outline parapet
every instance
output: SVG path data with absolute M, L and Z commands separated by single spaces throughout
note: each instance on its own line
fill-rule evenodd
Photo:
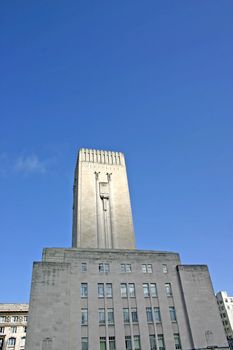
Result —
M 83 148 L 79 150 L 79 161 L 84 162 L 96 163 L 110 165 L 120 165 L 125 166 L 125 161 L 123 153 L 119 152 L 108 151 Z

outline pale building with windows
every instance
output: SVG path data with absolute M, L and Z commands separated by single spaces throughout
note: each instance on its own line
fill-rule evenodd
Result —
M 27 327 L 28 308 L 28 304 L 0 304 L 0 350 L 25 350 L 25 343 Z
M 229 349 L 219 313 L 208 270 L 207 265 L 182 265 L 178 254 L 173 252 L 137 250 L 135 246 L 133 224 L 124 155 L 118 152 L 113 152 L 82 149 L 79 153 L 75 174 L 74 191 L 72 248 L 44 248 L 42 261 L 34 263 L 32 281 L 26 350 L 166 350 L 223 349 Z
M 233 340 L 233 297 L 229 296 L 228 295 L 226 291 L 221 291 L 216 294 L 216 297 L 219 309 L 220 314 L 227 339 L 231 342 L 232 346 Z

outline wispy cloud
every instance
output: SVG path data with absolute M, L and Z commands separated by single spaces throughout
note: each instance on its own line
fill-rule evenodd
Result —
M 42 174 L 46 173 L 47 169 L 48 161 L 43 160 L 39 159 L 37 155 L 31 155 L 29 156 L 22 156 L 17 158 L 15 162 L 15 170 L 26 174 L 34 173 L 38 173 Z
M 0 153 L 0 176 L 4 177 L 14 173 L 20 173 L 24 175 L 39 174 L 43 174 L 47 173 L 51 166 L 55 164 L 56 162 L 55 158 L 51 158 L 43 159 L 36 154 L 26 155 L 22 155 L 14 157 L 6 153 Z

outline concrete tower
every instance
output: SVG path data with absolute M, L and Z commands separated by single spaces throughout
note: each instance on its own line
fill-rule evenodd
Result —
M 123 153 L 82 149 L 79 153 L 75 176 L 74 190 L 73 241 L 73 248 L 44 248 L 42 262 L 34 262 L 30 300 L 27 337 L 25 350 L 172 350 L 229 349 L 220 317 L 207 266 L 203 265 L 182 265 L 178 253 L 157 251 L 135 250 L 132 218 L 125 163 Z
M 118 152 L 102 151 L 90 149 L 80 149 L 75 172 L 74 189 L 73 222 L 73 231 L 72 246 L 75 248 L 101 248 L 132 249 L 136 248 L 135 247 L 132 214 L 131 209 L 124 155 Z

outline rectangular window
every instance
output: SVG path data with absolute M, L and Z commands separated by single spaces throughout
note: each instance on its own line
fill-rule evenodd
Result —
M 138 318 L 137 309 L 135 308 L 131 308 L 131 312 L 132 322 L 134 323 L 138 323 Z
M 81 272 L 87 272 L 87 263 L 81 263 Z
M 12 322 L 14 323 L 18 322 L 18 316 L 12 316 L 11 319 Z
M 157 350 L 156 343 L 156 339 L 155 335 L 151 335 L 149 336 L 150 344 L 150 350 Z
M 106 350 L 106 337 L 100 337 L 100 350 Z
M 3 334 L 5 329 L 4 327 L 0 327 L 0 333 Z
M 129 323 L 130 322 L 129 313 L 129 309 L 128 308 L 124 308 L 123 311 L 123 315 L 124 323 Z
M 110 271 L 110 267 L 108 263 L 100 263 L 99 266 L 99 272 L 103 272 L 108 273 Z
M 129 273 L 132 271 L 131 268 L 131 264 L 126 264 L 126 272 Z
M 80 349 L 84 350 L 88 350 L 88 338 L 87 337 L 83 337 L 81 338 L 81 342 L 82 348 Z
M 134 283 L 130 283 L 128 284 L 129 292 L 129 297 L 135 297 L 135 284 Z
M 21 337 L 20 342 L 20 350 L 22 346 L 23 348 L 25 345 L 26 337 Z
M 144 297 L 149 297 L 150 295 L 149 288 L 149 284 L 148 283 L 144 283 L 143 286 Z
M 175 322 L 176 320 L 176 314 L 175 307 L 171 306 L 170 305 L 169 310 L 171 321 Z
M 99 316 L 99 324 L 105 324 L 105 309 L 103 308 L 99 308 L 98 312 Z
M 147 265 L 146 264 L 142 264 L 141 269 L 143 273 L 147 273 Z
M 121 272 L 130 273 L 131 271 L 131 264 L 121 264 Z
M 156 323 L 162 322 L 161 321 L 160 308 L 158 307 L 154 307 L 154 319 Z
M 107 309 L 108 320 L 108 324 L 114 324 L 114 310 L 112 308 L 108 308 L 110 309 Z
M 16 333 L 17 331 L 17 327 L 15 326 L 11 327 L 10 328 L 10 332 L 12 333 Z
M 165 350 L 165 347 L 164 338 L 163 334 L 159 334 L 158 337 L 158 344 L 159 350 Z
M 153 265 L 149 264 L 147 266 L 147 273 L 152 273 L 152 266 Z
M 83 325 L 87 325 L 88 323 L 88 309 L 81 309 L 81 324 Z
M 153 272 L 152 269 L 152 264 L 142 264 L 141 267 L 142 272 L 145 273 L 152 273 Z
M 121 297 L 127 297 L 127 284 L 125 283 L 121 283 Z
M 134 346 L 135 350 L 141 350 L 140 340 L 140 336 L 136 335 L 135 337 L 134 335 Z
M 81 287 L 80 292 L 82 298 L 84 298 L 88 297 L 88 284 L 86 283 L 81 283 Z
M 152 309 L 151 307 L 148 307 L 146 308 L 147 322 L 153 322 L 153 318 Z
M 23 316 L 23 321 L 26 322 L 27 322 L 28 318 L 28 316 Z
M 162 266 L 162 270 L 164 274 L 168 273 L 168 268 L 166 264 L 163 264 Z
M 155 283 L 151 283 L 150 286 L 150 290 L 152 298 L 153 297 L 157 297 L 157 288 Z
M 108 298 L 112 298 L 112 284 L 110 283 L 106 283 L 106 297 Z
M 102 283 L 98 283 L 98 296 L 99 298 L 103 298 L 104 296 L 104 284 Z
M 174 336 L 175 345 L 175 349 L 180 350 L 182 349 L 181 344 L 180 337 L 178 333 L 175 333 Z
M 109 338 L 109 350 L 116 350 L 115 339 L 115 337 L 111 336 Z
M 0 316 L 0 323 L 4 323 L 7 322 L 6 317 L 7 316 Z
M 126 336 L 125 339 L 125 344 L 126 350 L 132 350 L 132 343 L 131 336 Z
M 24 333 L 28 332 L 27 331 L 27 327 L 24 327 Z
M 165 289 L 167 298 L 168 297 L 172 296 L 172 291 L 171 284 L 169 283 L 165 283 Z

